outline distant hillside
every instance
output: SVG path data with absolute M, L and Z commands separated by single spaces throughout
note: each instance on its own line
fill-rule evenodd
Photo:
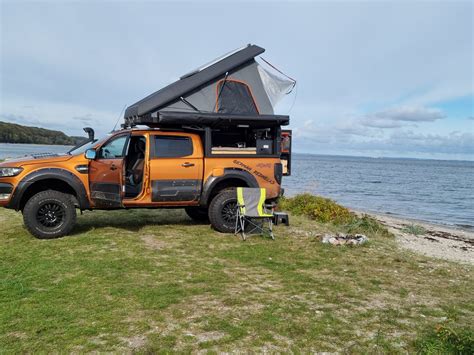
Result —
M 0 143 L 16 143 L 37 144 L 60 145 L 75 145 L 79 142 L 86 139 L 85 137 L 80 137 L 68 136 L 63 132 L 41 128 L 25 126 L 3 122 L 0 121 Z

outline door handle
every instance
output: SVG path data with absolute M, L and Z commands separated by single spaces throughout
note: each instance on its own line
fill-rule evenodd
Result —
M 117 166 L 113 164 L 110 166 L 110 170 L 116 170 L 117 168 Z
M 186 162 L 180 165 L 183 167 L 187 167 L 185 168 L 195 166 L 195 164 L 193 163 Z

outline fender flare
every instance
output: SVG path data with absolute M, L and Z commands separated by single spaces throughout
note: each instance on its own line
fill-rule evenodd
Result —
M 209 177 L 203 185 L 202 193 L 200 200 L 200 205 L 205 207 L 209 204 L 209 199 L 213 190 L 217 184 L 226 180 L 231 179 L 237 179 L 241 180 L 246 183 L 248 187 L 260 187 L 256 179 L 252 174 L 245 170 L 237 168 L 224 168 L 224 174 L 220 176 L 213 176 Z
M 79 205 L 81 210 L 90 208 L 87 192 L 85 187 L 81 180 L 74 174 L 67 170 L 59 168 L 44 168 L 32 172 L 24 177 L 18 184 L 15 189 L 12 197 L 7 207 L 18 211 L 21 206 L 21 201 L 24 194 L 31 185 L 42 180 L 53 179 L 61 180 L 67 184 L 75 191 Z

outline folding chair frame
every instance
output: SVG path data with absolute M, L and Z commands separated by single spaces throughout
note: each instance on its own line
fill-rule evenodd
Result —
M 237 204 L 236 220 L 235 229 L 235 235 L 240 232 L 241 236 L 244 241 L 248 238 L 245 232 L 246 222 L 253 226 L 263 234 L 269 236 L 274 241 L 273 226 L 273 217 L 266 216 L 258 217 L 248 217 L 241 213 L 242 208 L 246 206 L 242 204 Z M 265 228 L 255 223 L 253 220 L 268 220 L 268 229 Z M 265 212 L 268 213 L 267 207 L 264 204 Z M 271 212 L 273 213 L 273 208 L 271 208 Z

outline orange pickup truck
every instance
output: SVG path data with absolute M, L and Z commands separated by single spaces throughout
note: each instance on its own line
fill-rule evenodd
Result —
M 284 94 L 290 93 L 296 82 L 282 78 L 265 70 L 253 59 L 265 51 L 257 45 L 248 45 L 183 76 L 176 81 L 126 108 L 122 128 L 99 140 L 95 139 L 93 129 L 87 128 L 90 137 L 85 143 L 62 155 L 39 155 L 0 163 L 0 206 L 22 211 L 26 228 L 37 238 L 52 238 L 66 235 L 73 229 L 76 219 L 76 210 L 131 208 L 184 208 L 190 217 L 197 220 L 209 220 L 215 229 L 222 232 L 232 232 L 235 226 L 236 198 L 234 188 L 239 187 L 265 187 L 268 203 L 275 202 L 282 193 L 281 184 L 283 175 L 289 175 L 291 168 L 291 131 L 285 131 L 280 128 L 289 124 L 289 116 L 274 115 L 273 106 Z
M 184 130 L 178 131 L 147 128 L 143 129 L 123 129 L 99 140 L 94 139 L 65 155 L 36 156 L 7 161 L 0 164 L 0 206 L 22 211 L 26 227 L 37 238 L 54 238 L 68 234 L 73 229 L 76 218 L 76 210 L 129 208 L 184 208 L 190 217 L 197 220 L 209 219 L 215 229 L 222 232 L 234 231 L 236 198 L 232 189 L 239 186 L 258 187 L 266 188 L 269 202 L 274 201 L 280 196 L 283 167 L 281 157 L 281 144 L 286 144 L 283 154 L 288 151 L 288 143 L 281 143 L 274 153 L 266 148 L 258 155 L 255 148 L 241 148 L 207 147 L 211 151 L 206 154 L 205 137 L 207 132 L 195 133 Z M 290 140 L 290 132 L 282 132 L 283 142 Z M 285 170 L 289 161 L 284 159 Z

